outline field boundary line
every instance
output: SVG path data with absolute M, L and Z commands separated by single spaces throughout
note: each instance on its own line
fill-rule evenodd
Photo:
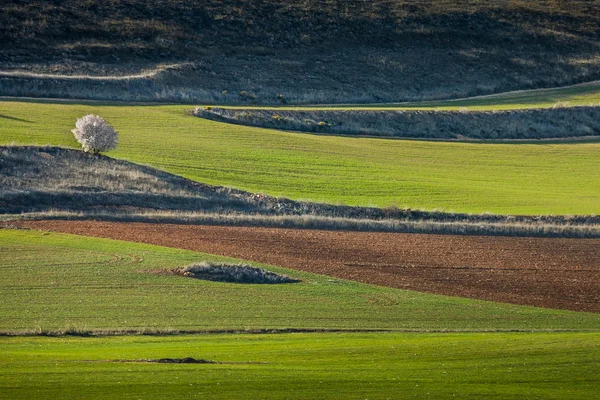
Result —
M 246 334 L 251 335 L 284 334 L 297 333 L 310 334 L 329 333 L 333 334 L 354 333 L 408 333 L 439 334 L 474 333 L 599 333 L 600 329 L 472 329 L 366 329 L 288 328 L 234 329 L 183 330 L 151 328 L 129 329 L 75 329 L 71 328 L 66 330 L 44 330 L 38 329 L 15 331 L 0 331 L 0 337 L 66 337 L 70 336 L 87 337 L 130 336 L 160 336 L 207 335 L 239 335 Z
M 90 214 L 58 212 L 56 213 L 37 213 L 13 215 L 0 215 L 0 229 L 24 229 L 11 224 L 23 221 L 49 221 L 54 220 L 77 221 L 135 222 L 192 225 L 225 226 L 315 230 L 403 233 L 472 236 L 538 237 L 557 238 L 600 238 L 600 225 L 520 224 L 486 223 L 479 221 L 470 222 L 466 221 L 404 220 L 384 219 L 380 220 L 324 217 L 310 215 L 292 216 L 285 215 L 275 216 L 224 214 L 182 214 L 178 215 L 158 214 Z
M 362 107 L 371 107 L 376 106 L 389 107 L 410 105 L 411 108 L 419 108 L 419 103 L 442 102 L 457 102 L 481 99 L 500 98 L 506 96 L 541 93 L 558 90 L 564 90 L 597 85 L 600 91 L 600 79 L 576 84 L 555 87 L 531 89 L 525 89 L 459 98 L 433 100 L 375 103 L 318 103 L 281 106 L 275 105 L 258 105 L 251 107 L 256 109 L 267 108 L 283 108 L 290 107 L 307 108 L 316 107 L 321 108 Z M 114 81 L 149 78 L 153 77 L 168 70 L 181 67 L 190 63 L 180 63 L 178 64 L 168 64 L 152 70 L 136 74 L 124 75 L 110 75 L 104 76 L 82 75 L 45 74 L 22 71 L 0 71 L 0 78 L 58 79 L 73 80 L 81 79 Z M 163 102 L 141 101 L 137 102 L 97 100 L 90 99 L 19 96 L 0 96 L 0 100 L 25 101 L 54 101 L 77 102 L 116 103 L 126 105 L 141 105 L 145 104 L 152 105 L 187 105 L 183 102 Z M 225 106 L 237 108 L 239 106 L 222 104 Z M 239 108 L 249 107 L 240 103 Z M 548 107 L 531 107 L 535 109 Z M 218 104 L 209 103 L 218 107 Z

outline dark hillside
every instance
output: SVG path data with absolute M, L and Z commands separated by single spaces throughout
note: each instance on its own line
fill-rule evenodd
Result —
M 182 1 L 178 0 L 79 1 L 73 0 L 35 1 L 3 1 L 0 20 L 0 94 L 60 95 L 74 97 L 276 103 L 282 101 L 306 102 L 331 101 L 394 101 L 427 98 L 444 98 L 526 88 L 558 85 L 600 78 L 600 3 L 594 0 L 554 1 L 298 0 L 281 1 L 245 0 Z M 156 75 L 120 80 L 95 81 L 83 78 L 31 76 L 26 73 L 81 75 L 124 75 L 152 69 L 161 64 L 174 65 Z
M 104 156 L 95 156 L 76 150 L 53 147 L 10 147 L 0 147 L 0 220 L 4 214 L 39 213 L 46 217 L 62 213 L 73 218 L 105 218 L 130 221 L 154 219 L 176 222 L 239 224 L 266 226 L 287 226 L 355 230 L 402 231 L 546 236 L 599 237 L 600 216 L 513 216 L 486 214 L 473 215 L 391 208 L 358 207 L 290 200 L 192 181 L 160 170 Z

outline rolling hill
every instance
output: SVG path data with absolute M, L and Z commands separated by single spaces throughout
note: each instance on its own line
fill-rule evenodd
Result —
M 599 214 L 597 179 L 600 161 L 597 155 L 599 144 L 575 142 L 491 143 L 434 142 L 309 135 L 227 124 L 200 119 L 185 113 L 189 106 L 162 106 L 90 103 L 5 101 L 0 103 L 0 144 L 14 143 L 79 147 L 70 131 L 78 117 L 91 113 L 102 115 L 120 132 L 120 146 L 110 156 L 152 166 L 195 181 L 214 185 L 229 186 L 246 191 L 315 202 L 381 207 L 392 206 L 466 213 L 582 215 Z
M 239 0 L 222 0 L 207 2 L 140 0 L 101 2 L 61 1 L 12 1 L 4 5 L 0 20 L 0 95 L 11 95 L 132 100 L 193 101 L 228 103 L 264 103 L 375 102 L 449 98 L 519 89 L 555 86 L 600 78 L 600 8 L 594 0 L 559 1 L 399 0 L 294 0 L 283 2 Z

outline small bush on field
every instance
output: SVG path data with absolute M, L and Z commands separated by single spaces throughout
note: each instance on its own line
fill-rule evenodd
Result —
M 82 145 L 84 151 L 96 154 L 116 148 L 118 141 L 118 132 L 105 120 L 101 117 L 90 114 L 80 118 L 76 122 L 76 128 L 72 130 L 73 133 L 78 142 Z
M 174 271 L 184 276 L 206 280 L 222 282 L 261 284 L 295 283 L 299 281 L 287 276 L 278 274 L 259 268 L 244 264 L 230 264 L 202 262 L 189 265 Z
M 256 99 L 256 94 L 244 90 L 240 92 L 240 99 L 243 101 L 255 101 Z

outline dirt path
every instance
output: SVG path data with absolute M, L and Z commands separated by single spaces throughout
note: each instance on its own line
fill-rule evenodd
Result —
M 177 64 L 172 64 L 160 65 L 154 68 L 136 74 L 118 75 L 106 75 L 100 76 L 84 74 L 85 75 L 73 75 L 44 73 L 37 73 L 26 71 L 17 70 L 9 71 L 0 71 L 0 77 L 26 78 L 49 79 L 55 79 L 78 80 L 83 79 L 90 80 L 113 81 L 139 79 L 150 78 L 171 69 L 175 69 L 191 63 L 181 63 Z
M 229 256 L 374 284 L 412 290 L 495 301 L 581 311 L 600 312 L 600 239 L 560 239 L 438 235 L 333 231 L 138 223 L 125 223 L 78 221 L 26 221 L 17 224 L 26 227 L 155 244 Z

